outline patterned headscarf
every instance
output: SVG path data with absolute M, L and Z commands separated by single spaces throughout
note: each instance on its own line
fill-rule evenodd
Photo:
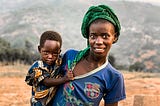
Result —
M 116 15 L 112 9 L 108 6 L 104 5 L 100 5 L 96 6 L 91 6 L 88 10 L 84 16 L 81 28 L 81 32 L 83 36 L 83 37 L 88 39 L 89 35 L 88 36 L 89 32 L 88 34 L 90 24 L 97 19 L 104 19 L 112 23 L 115 27 L 115 29 L 117 33 L 116 37 L 117 35 L 117 39 L 118 38 L 120 34 L 120 30 L 121 28 L 120 23 Z

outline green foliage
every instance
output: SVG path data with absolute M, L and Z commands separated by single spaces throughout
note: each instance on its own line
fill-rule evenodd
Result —
M 0 50 L 1 48 L 0 55 L 0 61 L 2 62 L 15 64 L 13 63 L 19 61 L 20 63 L 27 64 L 31 64 L 37 59 L 39 59 L 39 54 L 34 52 L 34 53 L 29 50 L 32 48 L 29 42 L 26 43 L 26 48 L 24 49 L 11 48 L 10 45 L 11 44 L 6 41 L 0 38 Z
M 0 39 L 0 45 L 1 51 L 2 51 L 7 48 L 10 48 L 10 43 L 9 43 L 1 38 Z
M 139 62 L 135 62 L 134 64 L 129 67 L 129 71 L 143 71 L 145 69 L 145 65 L 143 63 Z
M 145 59 L 150 59 L 155 64 L 151 70 L 158 72 L 160 72 L 160 60 L 159 62 L 160 56 L 160 50 L 159 43 L 160 35 L 159 37 L 160 29 L 160 14 L 159 14 L 160 7 L 155 5 L 145 4 L 140 2 L 118 1 L 115 2 L 106 0 L 93 0 L 88 2 L 80 0 L 70 0 L 66 2 L 63 0 L 48 0 L 44 2 L 43 0 L 34 1 L 30 2 L 25 0 L 19 4 L 15 0 L 13 4 L 12 1 L 7 1 L 5 6 L 0 6 L 1 15 L 0 19 L 2 19 L 2 23 L 0 32 L 0 36 L 4 38 L 11 43 L 8 46 L 10 47 L 26 49 L 33 52 L 37 49 L 37 45 L 40 34 L 46 30 L 51 29 L 58 31 L 62 34 L 63 41 L 62 52 L 69 48 L 83 49 L 86 45 L 86 40 L 83 39 L 80 33 L 80 30 L 82 19 L 89 5 L 91 4 L 95 5 L 104 3 L 113 7 L 119 18 L 122 26 L 121 34 L 116 47 L 113 47 L 112 49 L 116 55 L 115 55 L 119 60 L 116 62 L 116 68 L 121 69 L 128 69 L 129 65 L 136 59 L 142 61 L 143 63 L 149 61 Z M 152 56 L 144 58 L 140 58 L 142 54 L 150 50 L 155 51 L 155 54 Z M 2 49 L 1 45 L 1 54 L 5 54 L 8 47 Z M 27 40 L 30 42 L 26 43 L 26 41 Z M 32 48 L 32 44 L 35 46 Z M 130 56 L 135 58 L 130 58 Z M 9 5 L 12 4 L 12 6 Z
M 34 50 L 33 45 L 29 40 L 26 40 L 25 43 L 25 49 L 28 51 Z

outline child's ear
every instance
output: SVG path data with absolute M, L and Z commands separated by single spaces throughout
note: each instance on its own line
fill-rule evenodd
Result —
M 41 51 L 41 47 L 39 45 L 38 47 L 38 51 L 40 52 Z
M 60 54 L 61 52 L 61 48 L 59 52 Z

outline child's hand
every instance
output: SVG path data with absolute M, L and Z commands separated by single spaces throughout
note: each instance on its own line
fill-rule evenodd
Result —
M 72 71 L 67 71 L 66 75 L 65 76 L 65 77 L 67 81 L 74 80 L 74 76 Z

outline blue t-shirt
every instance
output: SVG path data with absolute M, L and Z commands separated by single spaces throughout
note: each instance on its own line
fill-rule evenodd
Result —
M 68 82 L 60 86 L 57 92 L 53 101 L 53 105 L 51 106 L 98 106 L 102 98 L 103 98 L 106 103 L 113 103 L 121 100 L 125 98 L 126 98 L 125 90 L 124 81 L 123 77 L 121 73 L 111 66 L 111 64 L 107 62 L 100 67 L 97 68 L 88 73 L 78 76 L 75 77 L 75 80 Z M 64 56 L 63 61 L 62 67 L 63 71 L 66 71 L 67 65 L 68 60 L 73 61 L 78 51 L 72 50 L 70 50 L 66 52 Z

